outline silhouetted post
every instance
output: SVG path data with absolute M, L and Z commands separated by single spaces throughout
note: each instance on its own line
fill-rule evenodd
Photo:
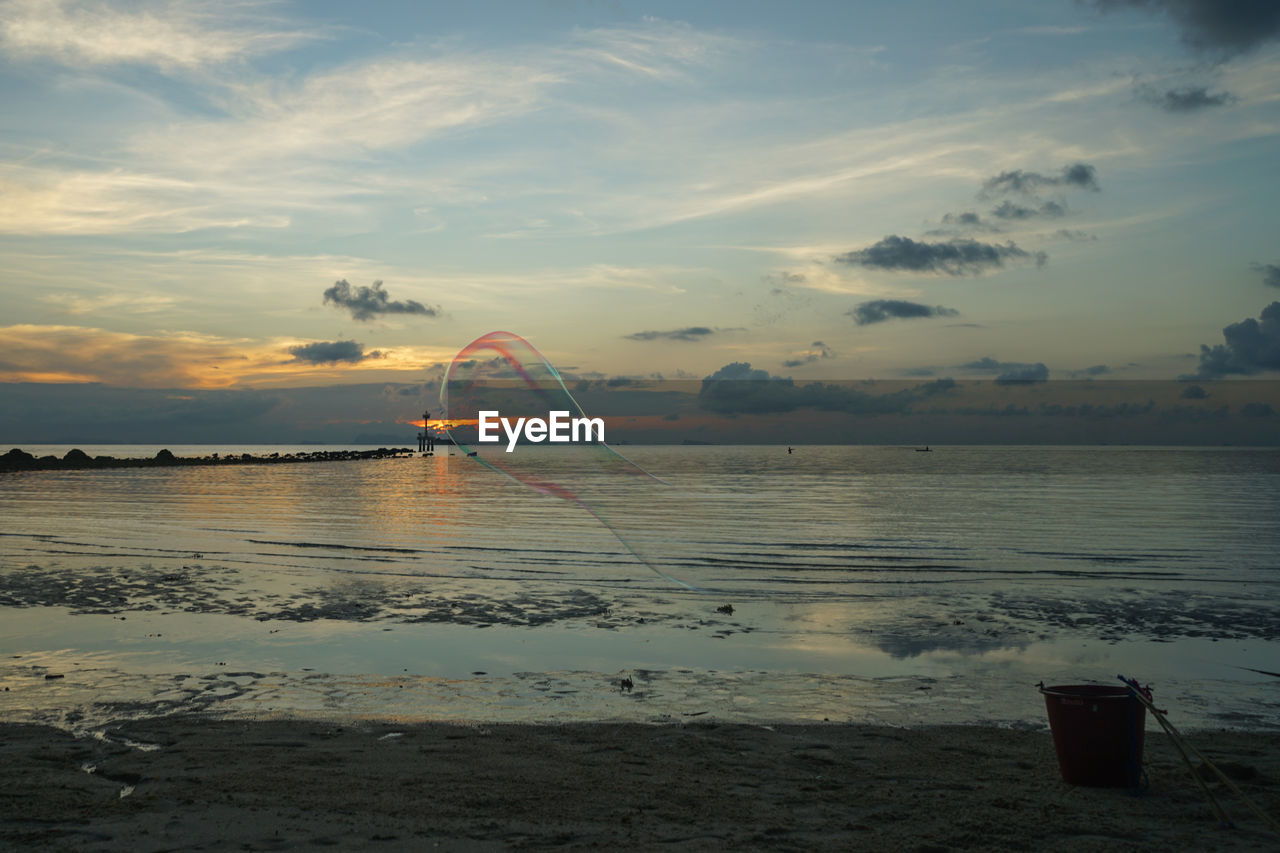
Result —
M 429 411 L 424 410 L 423 417 L 424 424 L 422 431 L 418 433 L 418 446 L 419 452 L 434 453 L 434 439 L 429 428 Z

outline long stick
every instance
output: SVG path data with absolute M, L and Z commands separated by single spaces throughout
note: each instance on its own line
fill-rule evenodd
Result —
M 1211 761 L 1190 744 L 1184 741 L 1185 746 L 1191 750 L 1192 754 L 1213 771 L 1221 781 L 1237 795 L 1244 803 L 1273 833 L 1280 835 L 1280 824 L 1264 812 L 1227 776 Z M 1168 724 L 1173 732 L 1172 724 Z
M 1188 750 L 1205 765 L 1211 769 L 1226 786 L 1230 788 L 1259 819 L 1274 833 L 1280 836 L 1280 824 L 1264 812 L 1228 777 L 1214 764 L 1181 736 L 1160 710 L 1156 709 L 1150 699 L 1141 691 L 1136 682 L 1119 676 L 1122 681 L 1131 688 L 1131 692 L 1149 709 L 1174 740 L 1180 751 L 1184 748 Z M 1193 773 L 1199 781 L 1199 773 Z
M 1152 704 L 1144 701 L 1144 705 L 1151 710 L 1154 717 L 1168 735 L 1185 762 L 1194 780 L 1208 799 L 1213 810 L 1219 821 L 1220 826 L 1234 828 L 1234 823 L 1224 809 L 1195 768 L 1181 738 L 1175 732 L 1161 714 Z

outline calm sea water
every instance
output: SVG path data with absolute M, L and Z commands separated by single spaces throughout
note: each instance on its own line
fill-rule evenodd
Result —
M 458 455 L 353 462 L 19 473 L 0 476 L 0 651 L 7 660 L 0 710 L 7 717 L 77 722 L 191 706 L 246 713 L 343 713 L 487 719 L 642 718 L 708 713 L 729 718 L 1025 721 L 1040 714 L 1034 682 L 1112 681 L 1118 671 L 1164 687 L 1194 725 L 1280 726 L 1280 679 L 1255 671 L 1280 672 L 1280 452 L 1273 449 L 1014 447 L 798 447 L 620 447 L 629 458 L 663 481 L 618 475 L 595 449 L 521 448 L 520 476 L 563 487 L 574 499 L 543 493 Z M 286 452 L 316 448 L 169 448 L 179 455 Z M 160 448 L 111 446 L 86 452 L 150 457 Z M 612 688 L 625 673 L 640 683 L 630 694 Z M 39 456 L 69 449 L 27 447 Z

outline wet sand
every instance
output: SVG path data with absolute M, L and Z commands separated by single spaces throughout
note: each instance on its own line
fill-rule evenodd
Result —
M 1148 792 L 1136 798 L 1123 789 L 1076 788 L 1060 781 L 1049 733 L 974 727 L 891 728 L 854 725 L 635 724 L 487 725 L 344 723 L 298 720 L 244 722 L 176 715 L 107 727 L 103 739 L 81 738 L 43 726 L 0 724 L 0 848 L 93 850 L 192 849 L 283 850 L 323 846 L 372 850 L 566 848 L 980 850 L 1261 850 L 1280 845 L 1256 817 L 1214 784 L 1238 828 L 1219 828 L 1203 796 L 1163 734 L 1147 733 Z M 1189 737 L 1268 812 L 1280 815 L 1280 735 L 1204 731 Z

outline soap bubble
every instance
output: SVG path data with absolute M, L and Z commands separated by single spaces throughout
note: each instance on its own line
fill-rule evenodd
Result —
M 676 555 L 680 548 L 665 535 L 661 506 L 675 497 L 673 488 L 617 452 L 600 437 L 607 418 L 590 419 L 570 393 L 559 371 L 525 339 L 511 332 L 495 331 L 482 336 L 461 349 L 449 366 L 441 386 L 444 428 L 458 449 L 482 465 L 539 492 L 564 499 L 584 509 L 610 530 L 627 550 L 661 578 L 690 589 L 699 589 L 670 573 L 669 567 L 685 565 Z M 572 443 L 553 443 L 535 434 L 527 437 L 519 427 L 520 419 L 550 420 L 553 412 L 567 424 L 565 432 L 578 439 Z M 486 420 L 497 428 L 487 432 L 499 440 L 481 442 L 481 413 L 491 413 Z M 498 425 L 498 416 L 507 422 L 510 430 Z M 513 446 L 511 432 L 521 436 Z

